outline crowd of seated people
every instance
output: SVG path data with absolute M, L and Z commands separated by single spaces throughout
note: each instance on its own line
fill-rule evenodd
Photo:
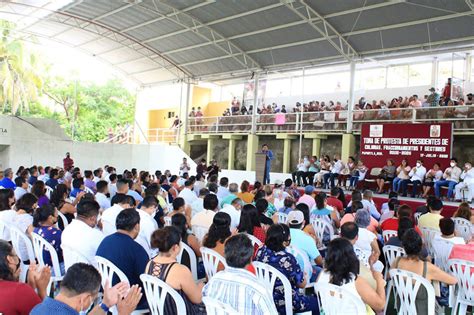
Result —
M 453 285 L 459 280 L 432 263 L 433 248 L 437 248 L 437 242 L 448 241 L 452 243 L 452 257 L 472 261 L 473 240 L 457 234 L 456 224 L 451 218 L 443 218 L 443 202 L 435 196 L 429 196 L 424 210 L 420 210 L 419 216 L 392 191 L 388 202 L 379 209 L 372 199 L 372 190 L 358 191 L 354 184 L 351 200 L 348 204 L 343 190 L 336 186 L 336 180 L 357 183 L 368 169 L 351 157 L 345 164 L 336 155 L 331 162 L 327 155 L 321 161 L 315 157 L 303 159 L 295 177 L 307 184 L 302 195 L 291 179 L 270 185 L 229 182 L 228 178 L 213 174 L 189 175 L 190 170 L 183 161 L 180 175 L 157 171 L 151 176 L 148 171 L 126 170 L 120 173 L 111 165 L 90 172 L 70 165 L 68 169 L 36 166 L 21 169 L 14 179 L 11 169 L 5 169 L 0 191 L 0 221 L 4 227 L 0 234 L 0 312 L 7 314 L 47 314 L 54 310 L 74 310 L 73 314 L 85 311 L 94 303 L 91 314 L 99 314 L 116 305 L 120 314 L 149 309 L 151 301 L 143 292 L 142 274 L 148 274 L 165 282 L 183 298 L 187 314 L 206 314 L 206 298 L 217 300 L 234 308 L 244 314 L 285 314 L 289 304 L 295 313 L 308 311 L 319 315 L 321 303 L 311 286 L 318 283 L 330 283 L 352 293 L 371 313 L 383 311 L 387 300 L 383 271 L 392 268 L 413 272 L 428 280 Z M 42 250 L 44 265 L 38 265 L 40 260 L 28 261 L 27 244 L 13 248 L 19 241 L 13 238 L 9 227 L 16 227 L 30 239 L 35 233 L 53 246 L 55 253 Z M 101 259 L 107 259 L 127 276 L 129 284 L 115 282 L 104 288 L 102 301 L 95 302 L 101 286 L 101 275 L 96 269 Z M 422 161 L 410 168 L 407 162 L 397 167 L 392 178 L 384 178 L 403 192 L 405 181 L 419 181 L 418 186 L 422 190 Z M 279 271 L 289 281 L 291 302 L 280 279 L 270 288 L 261 280 L 257 271 L 260 265 L 254 262 L 262 263 Z M 217 273 L 207 280 L 202 247 L 212 251 L 226 260 L 217 264 Z M 391 262 L 382 254 L 386 245 L 402 247 L 408 255 Z M 462 203 L 454 216 L 473 223 L 474 217 L 468 203 Z M 84 258 L 84 263 L 68 264 L 67 248 L 72 248 Z M 48 293 L 46 288 L 52 275 L 65 277 L 53 293 Z M 445 178 L 448 182 L 455 171 L 464 179 L 471 168 L 457 171 L 454 158 Z M 165 313 L 177 313 L 176 306 L 169 298 L 164 303 Z M 439 235 L 432 239 L 423 237 L 425 228 L 437 230 Z M 417 309 L 424 310 L 427 302 L 422 296 L 416 296 Z M 54 253 L 58 258 L 60 275 L 52 271 Z M 314 187 L 318 180 L 321 187 L 331 187 L 330 196 Z M 21 280 L 21 268 L 28 268 L 28 275 Z M 395 233 L 390 239 L 383 239 L 386 231 Z M 24 185 L 24 181 L 35 183 L 31 187 Z M 388 313 L 397 311 L 389 304 Z M 402 172 L 409 177 L 397 177 Z M 189 249 L 180 254 L 184 246 Z

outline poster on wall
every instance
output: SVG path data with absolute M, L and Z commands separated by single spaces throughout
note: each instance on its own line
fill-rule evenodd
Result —
M 255 81 L 253 80 L 249 80 L 244 83 L 243 99 L 246 105 L 250 105 L 253 104 L 255 85 Z M 264 102 L 266 91 L 266 83 L 267 83 L 266 79 L 260 79 L 259 82 L 258 86 L 257 97 L 259 105 L 263 104 Z
M 422 159 L 426 168 L 430 168 L 436 163 L 440 163 L 442 168 L 448 167 L 452 151 L 452 123 L 440 123 L 438 124 L 364 124 L 361 129 L 360 148 L 360 158 L 368 168 L 379 167 L 383 167 L 388 159 L 393 159 L 398 167 L 402 159 L 407 159 L 410 166 L 415 164 L 417 159 Z

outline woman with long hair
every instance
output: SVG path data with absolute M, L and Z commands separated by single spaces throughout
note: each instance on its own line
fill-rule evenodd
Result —
M 162 229 L 156 230 L 151 236 L 151 245 L 153 249 L 159 249 L 159 254 L 152 259 L 146 267 L 145 273 L 152 275 L 165 282 L 178 292 L 183 298 L 186 308 L 186 314 L 194 315 L 205 314 L 205 308 L 202 302 L 202 290 L 204 286 L 203 282 L 196 284 L 189 269 L 185 266 L 177 262 L 176 259 L 181 250 L 180 246 L 181 238 L 180 233 L 174 226 L 167 226 Z M 164 314 L 177 314 L 175 303 L 170 297 L 166 297 L 164 304 Z
M 7 225 L 11 224 L 12 220 L 16 215 L 16 210 L 12 209 L 15 203 L 14 191 L 10 189 L 0 189 L 0 220 Z M 10 235 L 9 230 L 5 229 L 0 235 L 0 239 L 10 241 Z
M 36 197 L 38 200 L 38 206 L 41 206 L 49 203 L 49 199 L 46 195 L 46 187 L 44 182 L 40 180 L 38 180 L 32 187 L 31 189 L 31 193 L 36 196 Z
M 367 314 L 374 314 L 373 310 L 377 312 L 383 311 L 385 304 L 385 282 L 381 273 L 372 270 L 372 274 L 376 282 L 376 290 L 374 290 L 364 278 L 358 276 L 360 263 L 354 251 L 352 244 L 346 238 L 336 238 L 329 243 L 324 264 L 324 271 L 320 273 L 317 283 L 329 283 L 344 288 L 360 299 L 371 308 L 367 310 Z M 344 314 L 358 314 L 356 309 L 344 309 Z
M 185 215 L 181 213 L 177 213 L 171 217 L 171 225 L 177 228 L 180 233 L 182 242 L 191 247 L 195 253 L 197 257 L 201 257 L 200 246 L 199 241 L 194 234 L 188 232 L 189 226 Z
M 242 233 L 246 233 L 254 236 L 258 239 L 263 243 L 265 242 L 265 231 L 262 227 L 256 207 L 250 204 L 246 204 L 248 205 L 244 205 L 241 211 L 240 222 L 238 228 L 238 232 Z
M 208 232 L 205 236 L 203 240 L 203 246 L 207 248 L 211 249 L 215 251 L 223 257 L 225 256 L 224 251 L 224 246 L 226 241 L 232 234 L 230 230 L 231 220 L 230 215 L 224 212 L 217 212 L 213 219 L 213 222 L 210 227 Z M 217 269 L 219 271 L 224 269 L 224 265 L 220 264 Z
M 453 216 L 455 218 L 457 217 L 465 219 L 474 224 L 474 216 L 472 213 L 470 205 L 466 202 L 462 202 L 456 211 Z
M 394 165 L 394 161 L 391 159 L 387 159 L 386 164 L 382 169 L 376 180 L 376 181 L 378 188 L 377 193 L 383 193 L 384 191 L 384 186 L 387 181 L 391 183 L 394 179 L 396 175 L 396 166 Z
M 69 224 L 74 219 L 74 215 L 76 211 L 75 205 L 81 200 L 84 194 L 78 194 L 76 198 L 73 203 L 70 203 L 68 199 L 69 194 L 69 190 L 65 184 L 58 184 L 54 190 L 51 194 L 50 199 L 50 203 L 56 207 L 66 218 Z M 64 230 L 64 223 L 60 217 L 57 224 L 61 230 Z

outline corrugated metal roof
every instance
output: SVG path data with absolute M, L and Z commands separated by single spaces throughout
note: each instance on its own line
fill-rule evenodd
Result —
M 106 61 L 140 84 L 155 84 L 163 81 L 189 78 L 213 80 L 256 71 L 287 69 L 293 65 L 301 66 L 341 60 L 363 61 L 367 57 L 375 58 L 399 51 L 434 51 L 448 47 L 474 47 L 474 13 L 465 0 L 356 0 L 345 1 L 323 0 L 145 0 L 62 0 L 63 7 L 58 9 L 58 2 L 51 0 L 32 1 L 28 0 L 17 0 L 0 4 L 0 17 L 13 19 L 20 24 L 19 32 L 44 39 L 48 38 L 78 48 Z

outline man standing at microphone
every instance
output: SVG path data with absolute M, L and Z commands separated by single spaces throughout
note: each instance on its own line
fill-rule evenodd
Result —
M 270 178 L 271 162 L 273 159 L 273 152 L 270 150 L 269 149 L 267 144 L 263 144 L 262 147 L 262 153 L 266 154 L 266 158 L 265 171 L 264 180 L 263 184 L 270 184 Z

